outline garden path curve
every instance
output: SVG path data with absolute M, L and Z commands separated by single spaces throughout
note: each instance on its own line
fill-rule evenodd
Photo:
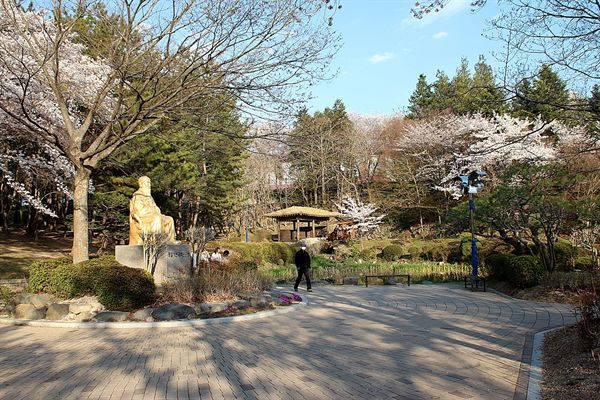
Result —
M 570 306 L 516 300 L 493 293 L 471 292 L 457 285 L 364 286 L 318 286 L 310 296 L 310 304 L 293 312 L 268 318 L 197 327 L 118 330 L 106 329 L 88 330 L 30 327 L 0 326 L 0 399 L 368 399 L 502 399 L 525 398 L 533 333 L 574 322 L 575 317 Z

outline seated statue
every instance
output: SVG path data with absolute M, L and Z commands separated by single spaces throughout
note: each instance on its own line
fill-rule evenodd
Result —
M 139 189 L 134 193 L 130 203 L 130 234 L 129 245 L 142 245 L 143 241 L 139 234 L 144 233 L 161 233 L 167 235 L 167 243 L 176 243 L 175 236 L 174 221 L 172 217 L 163 215 L 151 196 L 151 180 L 148 176 L 143 176 L 138 179 Z

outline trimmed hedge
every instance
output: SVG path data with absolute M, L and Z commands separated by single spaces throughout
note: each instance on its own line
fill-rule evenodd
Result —
M 387 261 L 396 261 L 400 259 L 405 253 L 405 252 L 402 246 L 397 244 L 392 244 L 383 248 L 381 255 L 382 258 Z
M 29 270 L 28 286 L 27 291 L 31 293 L 50 292 L 51 284 L 51 272 L 60 266 L 66 265 L 67 266 L 73 266 L 71 258 L 65 257 L 39 261 L 34 262 L 30 265 Z
M 98 295 L 98 301 L 110 310 L 129 311 L 151 303 L 155 295 L 155 287 L 153 277 L 144 270 L 126 267 L 120 264 L 111 256 L 104 256 L 73 265 L 70 259 L 59 259 L 33 263 L 30 268 L 28 291 L 33 293 L 42 292 L 53 294 L 61 298 L 70 298 L 88 295 Z
M 539 284 L 546 271 L 539 259 L 533 256 L 524 255 L 522 256 L 516 256 L 511 259 L 510 264 L 511 273 L 509 281 L 515 286 L 520 287 L 531 287 Z
M 512 254 L 498 253 L 488 255 L 485 259 L 485 263 L 489 270 L 491 275 L 501 280 L 509 280 L 512 273 L 512 268 L 511 263 L 512 259 L 517 256 Z
M 153 278 L 147 271 L 141 269 L 129 268 L 119 264 L 103 267 L 102 278 L 97 281 L 95 285 L 95 290 L 99 302 L 105 306 L 108 310 L 125 311 L 131 311 L 152 303 L 155 295 L 155 286 Z
M 292 263 L 295 251 L 290 245 L 280 242 L 270 242 L 252 243 L 234 242 L 224 243 L 216 243 L 222 250 L 226 249 L 238 253 L 241 259 L 248 260 L 253 260 L 258 264 L 265 262 L 280 265 Z

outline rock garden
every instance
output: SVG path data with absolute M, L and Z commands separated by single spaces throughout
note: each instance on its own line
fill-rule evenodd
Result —
M 30 267 L 30 275 L 26 292 L 3 293 L 0 314 L 4 314 L 4 319 L 91 322 L 121 322 L 130 321 L 149 322 L 216 318 L 250 314 L 287 306 L 301 302 L 302 298 L 297 293 L 273 288 L 254 271 L 240 270 L 234 266 L 223 266 L 200 271 L 180 279 L 171 281 L 157 288 L 151 275 L 142 269 L 133 269 L 120 265 L 112 256 L 104 256 L 74 265 L 66 258 L 35 262 Z

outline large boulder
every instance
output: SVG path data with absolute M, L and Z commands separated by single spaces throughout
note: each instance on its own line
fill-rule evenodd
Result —
M 144 308 L 133 313 L 132 318 L 132 320 L 137 321 L 144 321 L 149 322 L 153 321 L 152 313 L 156 310 L 152 308 Z
M 251 305 L 250 301 L 246 300 L 238 300 L 233 303 L 233 306 L 239 309 L 247 308 L 251 306 Z
M 193 308 L 187 305 L 183 304 L 168 304 L 160 307 L 156 309 L 152 312 L 152 317 L 156 320 L 160 321 L 173 320 L 188 319 L 196 317 L 196 313 Z
M 104 306 L 99 302 L 98 302 L 97 298 L 92 296 L 87 296 L 89 297 L 84 297 L 77 299 L 70 304 L 70 312 L 76 314 L 89 312 L 92 313 L 97 313 L 104 310 Z
M 201 303 L 197 305 L 201 312 L 201 313 L 210 314 L 219 312 L 223 311 L 227 309 L 228 305 L 227 303 Z
M 25 293 L 23 292 L 16 295 L 15 300 L 16 304 L 30 304 L 37 308 L 46 307 L 54 302 L 54 296 L 45 293 L 37 294 Z
M 29 298 L 29 303 L 36 307 L 36 308 L 47 307 L 54 302 L 55 299 L 53 295 L 43 293 L 42 294 L 38 294 L 34 295 Z
M 72 321 L 76 321 L 87 322 L 91 320 L 93 316 L 91 312 L 81 312 L 77 314 L 71 313 L 71 312 L 64 318 L 67 320 Z
M 45 318 L 49 320 L 61 320 L 65 318 L 69 313 L 69 304 L 52 303 L 48 306 Z
M 249 300 L 251 306 L 259 308 L 263 308 L 267 307 L 272 304 L 273 304 L 272 297 L 269 295 L 254 295 L 256 296 L 251 296 Z
M 30 304 L 29 300 L 34 294 L 23 292 L 19 293 L 15 296 L 15 303 L 18 304 Z
M 355 276 L 349 276 L 343 278 L 343 284 L 346 285 L 358 285 L 359 283 L 359 277 Z
M 92 319 L 97 322 L 122 322 L 128 319 L 128 312 L 110 311 L 105 311 L 97 314 Z
M 69 311 L 74 314 L 86 313 L 90 313 L 94 311 L 92 306 L 91 304 L 87 304 L 71 303 L 73 304 L 69 304 Z
M 29 320 L 40 319 L 44 319 L 46 314 L 46 307 L 41 307 L 37 308 L 31 304 L 18 304 L 15 309 L 15 319 L 25 319 Z

